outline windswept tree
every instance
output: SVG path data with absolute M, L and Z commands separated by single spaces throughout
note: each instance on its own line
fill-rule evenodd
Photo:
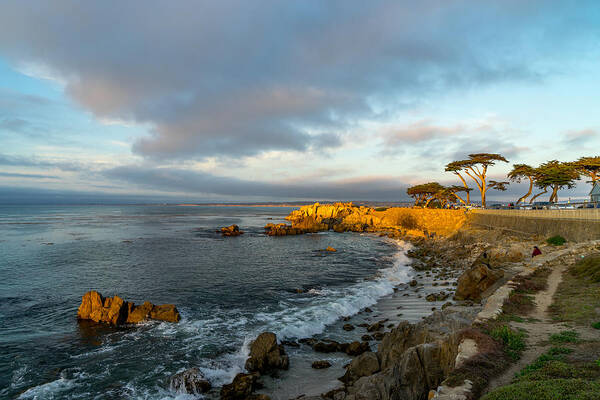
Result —
M 600 156 L 596 156 L 594 157 L 580 157 L 577 161 L 570 163 L 581 175 L 586 175 L 591 178 L 592 185 L 593 185 L 600 180 Z
M 570 189 L 576 186 L 576 181 L 580 178 L 580 174 L 574 166 L 570 163 L 566 163 L 556 160 L 552 160 L 540 165 L 536 170 L 535 181 L 535 186 L 544 190 L 542 192 L 532 198 L 531 202 L 540 195 L 547 192 L 550 187 L 552 190 L 549 201 L 555 203 L 558 199 L 558 191 L 566 187 Z
M 534 168 L 529 165 L 525 164 L 514 164 L 512 169 L 507 175 L 510 180 L 514 182 L 520 183 L 524 179 L 529 179 L 529 188 L 527 193 L 523 196 L 518 199 L 516 203 L 517 205 L 522 202 L 528 197 L 532 194 L 534 183 L 534 177 L 536 172 Z
M 459 178 L 463 184 L 466 195 L 466 202 L 460 199 L 466 205 L 470 204 L 470 191 L 472 190 L 467 184 L 466 180 L 461 174 L 466 167 L 471 163 L 465 160 L 460 161 L 454 161 L 447 164 L 445 168 L 445 172 L 451 172 L 459 177 Z
M 431 182 L 429 183 L 416 185 L 408 188 L 406 193 L 410 196 L 414 198 L 415 202 L 415 206 L 419 206 L 428 207 L 430 202 L 435 199 L 439 192 L 440 192 L 446 188 L 437 182 Z
M 509 182 L 505 181 L 499 182 L 494 180 L 490 180 L 488 183 L 488 189 L 492 189 L 500 191 L 506 191 L 507 189 L 507 187 L 506 186 L 510 184 Z
M 491 153 L 473 153 L 475 154 L 470 154 L 468 159 L 451 162 L 446 166 L 446 170 L 454 173 L 458 175 L 458 171 L 463 172 L 475 181 L 476 185 L 480 192 L 482 206 L 486 207 L 486 193 L 488 189 L 488 185 L 486 181 L 487 177 L 487 171 L 489 167 L 495 165 L 497 161 L 508 162 L 502 155 Z M 463 183 L 467 188 L 467 186 L 463 178 Z

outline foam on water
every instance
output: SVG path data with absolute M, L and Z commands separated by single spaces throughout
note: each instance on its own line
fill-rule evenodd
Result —
M 346 288 L 329 289 L 323 288 L 308 293 L 315 295 L 310 300 L 308 305 L 292 305 L 287 303 L 285 308 L 277 312 L 256 314 L 252 324 L 255 328 L 248 330 L 242 328 L 250 321 L 244 320 L 225 321 L 217 319 L 209 321 L 186 321 L 180 328 L 186 330 L 194 328 L 214 329 L 214 324 L 221 326 L 225 324 L 232 328 L 240 329 L 240 333 L 244 333 L 243 343 L 239 351 L 233 354 L 227 354 L 216 360 L 208 361 L 199 367 L 203 374 L 213 385 L 218 386 L 230 382 L 236 374 L 244 370 L 244 365 L 249 353 L 249 344 L 262 331 L 273 331 L 279 339 L 296 339 L 310 337 L 324 332 L 326 328 L 344 317 L 355 315 L 363 309 L 373 305 L 382 297 L 392 294 L 395 286 L 401 283 L 405 283 L 412 279 L 412 269 L 407 266 L 409 260 L 405 253 L 411 246 L 408 242 L 395 242 L 399 250 L 395 253 L 392 267 L 379 270 L 375 278 L 357 283 Z M 168 325 L 172 329 L 174 325 Z

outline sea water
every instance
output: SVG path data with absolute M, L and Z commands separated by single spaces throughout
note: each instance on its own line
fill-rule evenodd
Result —
M 231 207 L 155 205 L 105 206 L 0 206 L 0 398 L 43 399 L 111 399 L 126 398 L 167 399 L 179 396 L 169 389 L 168 380 L 175 372 L 197 366 L 215 387 L 229 382 L 243 367 L 250 341 L 263 331 L 272 331 L 281 339 L 291 340 L 322 335 L 332 326 L 393 292 L 394 286 L 411 279 L 403 244 L 376 235 L 328 232 L 288 237 L 269 237 L 264 234 L 264 224 L 282 222 L 292 207 Z M 156 304 L 174 303 L 183 318 L 176 324 L 153 321 L 133 327 L 110 327 L 77 320 L 76 313 L 83 293 L 95 289 L 105 296 L 118 295 L 137 304 L 147 300 Z M 236 223 L 246 233 L 239 237 L 224 238 L 214 230 Z M 302 359 L 302 349 L 292 349 L 295 359 Z M 322 251 L 329 246 L 336 248 L 336 252 Z

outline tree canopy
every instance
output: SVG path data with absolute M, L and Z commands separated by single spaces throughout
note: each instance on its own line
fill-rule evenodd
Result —
M 600 156 L 596 156 L 594 157 L 582 157 L 575 161 L 570 164 L 582 175 L 588 175 L 591 179 L 591 183 L 594 184 L 600 179 Z
M 517 200 L 516 204 L 523 202 L 528 197 L 532 194 L 534 183 L 534 179 L 536 172 L 535 168 L 529 165 L 525 164 L 514 164 L 512 169 L 507 175 L 510 180 L 514 182 L 520 183 L 524 179 L 529 179 L 529 187 L 528 192 Z
M 552 188 L 552 192 L 549 201 L 555 203 L 558 199 L 557 193 L 561 188 L 571 188 L 575 187 L 576 182 L 579 178 L 580 174 L 576 168 L 570 163 L 561 162 L 557 160 L 552 160 L 542 164 L 536 169 L 535 179 L 535 186 L 545 191 L 533 197 L 531 201 L 532 201 L 540 195 L 547 192 L 548 188 Z

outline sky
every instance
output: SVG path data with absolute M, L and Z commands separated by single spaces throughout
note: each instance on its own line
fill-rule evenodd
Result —
M 432 181 L 458 185 L 455 175 L 444 172 L 444 165 L 471 153 L 490 152 L 503 154 L 510 162 L 490 167 L 490 179 L 504 180 L 513 163 L 536 165 L 552 159 L 567 161 L 600 154 L 600 4 L 597 0 L 557 1 L 478 0 L 368 1 L 355 0 L 157 1 L 39 1 L 3 0 L 0 4 L 0 202 L 51 202 L 55 199 L 133 199 L 143 201 L 243 202 L 310 200 L 406 200 L 406 186 Z M 526 191 L 524 184 L 511 184 L 507 192 L 488 193 L 488 200 L 512 201 Z M 559 192 L 560 200 L 584 198 L 591 188 L 583 181 L 575 189 Z

